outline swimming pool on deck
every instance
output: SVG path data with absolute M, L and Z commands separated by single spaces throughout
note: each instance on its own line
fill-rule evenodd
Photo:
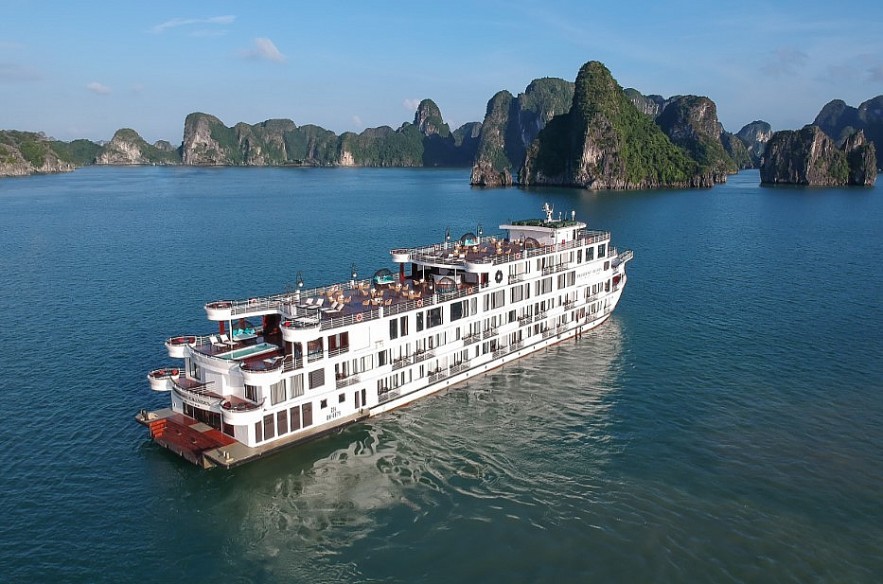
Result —
M 233 360 L 256 356 L 261 354 L 273 352 L 280 348 L 276 345 L 265 342 L 233 350 L 229 352 L 216 355 L 216 357 L 227 360 Z

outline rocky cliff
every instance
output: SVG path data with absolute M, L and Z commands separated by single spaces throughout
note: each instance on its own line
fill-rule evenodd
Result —
M 541 131 L 554 117 L 568 112 L 572 103 L 574 84 L 561 79 L 543 78 L 532 81 L 521 95 L 515 97 L 508 91 L 500 91 L 488 102 L 471 174 L 471 184 L 483 186 L 505 186 L 513 184 L 513 177 L 518 176 L 524 161 L 526 151 Z
M 807 125 L 799 131 L 777 131 L 768 142 L 760 170 L 762 184 L 794 184 L 820 186 L 873 185 L 876 178 L 876 157 L 874 145 L 868 142 L 861 131 L 847 138 L 841 148 L 816 125 Z
M 45 173 L 68 172 L 74 170 L 75 165 L 70 159 L 65 159 L 64 152 L 60 152 L 54 147 L 54 142 L 41 134 L 31 132 L 11 131 L 0 131 L 0 177 L 19 176 L 24 176 L 37 173 Z
M 877 170 L 883 168 L 883 94 L 863 102 L 856 108 L 848 105 L 841 100 L 833 100 L 824 106 L 815 119 L 813 124 L 819 127 L 839 145 L 843 144 L 849 136 L 853 135 L 856 131 L 861 130 L 868 141 L 874 144 L 877 158 L 876 163 Z
M 727 153 L 721 140 L 724 130 L 717 117 L 716 104 L 707 97 L 695 96 L 677 96 L 670 99 L 656 119 L 658 125 L 674 144 L 682 148 L 699 166 L 698 170 L 702 184 L 726 182 L 727 175 L 734 173 L 739 169 L 732 158 Z
M 736 134 L 736 137 L 746 146 L 748 155 L 750 159 L 752 168 L 759 168 L 762 157 L 764 153 L 765 147 L 772 135 L 772 130 L 770 124 L 764 121 L 757 120 L 743 126 Z
M 171 147 L 168 142 L 160 141 L 153 145 L 148 144 L 137 132 L 131 129 L 120 129 L 114 135 L 111 141 L 104 145 L 95 157 L 95 164 L 102 165 L 174 165 L 181 164 L 181 158 L 177 150 Z
M 360 133 L 346 132 L 340 136 L 315 125 L 297 126 L 292 120 L 270 120 L 254 125 L 239 123 L 229 129 L 216 117 L 202 113 L 191 113 L 185 121 L 182 163 L 189 165 L 221 165 L 266 166 L 292 165 L 328 166 L 332 165 L 355 166 L 405 167 L 467 165 L 474 157 L 477 141 L 474 136 L 478 130 L 473 122 L 452 133 L 444 121 L 436 104 L 430 100 L 423 100 L 417 109 L 413 123 L 405 123 L 396 131 L 388 126 L 367 129 Z
M 553 118 L 540 133 L 528 150 L 520 178 L 522 184 L 576 186 L 593 189 L 635 189 L 665 187 L 711 186 L 711 176 L 700 173 L 699 165 L 669 139 L 650 117 L 638 110 L 604 65 L 596 61 L 585 63 L 576 79 L 572 104 L 569 112 Z

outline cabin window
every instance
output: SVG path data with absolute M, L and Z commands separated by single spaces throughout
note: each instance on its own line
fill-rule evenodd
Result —
M 427 328 L 431 328 L 442 324 L 442 318 L 441 309 L 440 307 L 434 308 L 427 311 Z
M 602 244 L 604 243 L 598 245 L 598 258 L 600 258 L 605 257 L 606 253 L 606 244 Z
M 395 317 L 389 320 L 389 335 L 391 340 L 398 338 L 398 321 Z
M 421 311 L 416 314 L 416 331 L 419 332 L 423 330 L 424 328 L 424 313 Z
M 259 388 L 253 385 L 245 384 L 245 398 L 253 402 L 258 402 Z
M 309 384 L 310 390 L 320 386 L 324 385 L 324 368 L 320 368 L 316 370 L 309 373 Z
M 263 421 L 264 439 L 267 440 L 272 439 L 275 435 L 275 414 L 269 414 L 264 417 Z
M 286 393 L 284 381 L 280 381 L 275 383 L 270 386 L 271 402 L 272 406 L 282 402 L 286 400 Z
M 297 374 L 289 379 L 290 397 L 293 398 L 298 397 L 303 395 L 304 391 L 303 374 Z
M 455 302 L 450 305 L 450 321 L 453 322 L 462 318 L 463 316 L 463 302 Z
M 594 258 L 594 247 L 587 247 L 585 251 L 586 253 L 586 261 L 592 261 Z
M 406 336 L 408 333 L 408 316 L 402 316 L 400 319 L 399 331 L 401 336 Z
M 290 426 L 292 431 L 300 429 L 301 425 L 300 406 L 296 406 L 289 409 L 289 416 Z
M 327 399 L 322 399 L 320 402 L 320 409 L 324 409 L 327 408 Z
M 281 411 L 277 412 L 277 423 L 278 435 L 282 435 L 288 433 L 288 418 L 286 409 Z
M 261 421 L 257 421 L 254 426 L 255 438 L 255 442 L 259 442 L 263 441 L 262 425 Z
M 344 403 L 345 401 L 345 395 L 346 394 L 342 393 L 340 394 L 339 395 L 339 403 Z
M 388 361 L 387 362 L 388 353 L 385 349 L 384 351 L 380 351 L 378 354 L 378 366 L 382 366 L 386 365 Z
M 312 403 L 307 403 L 302 406 L 303 414 L 303 427 L 307 427 L 312 425 Z

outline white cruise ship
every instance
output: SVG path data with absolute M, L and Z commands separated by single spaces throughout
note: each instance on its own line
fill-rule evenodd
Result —
M 500 226 L 502 235 L 485 236 L 481 230 L 431 245 L 390 251 L 398 272 L 382 268 L 369 279 L 357 279 L 354 266 L 351 281 L 305 290 L 299 275 L 296 291 L 264 297 L 209 302 L 205 307 L 208 319 L 218 324 L 216 334 L 175 336 L 165 341 L 169 356 L 183 363 L 148 373 L 151 389 L 170 392 L 171 406 L 157 411 L 142 410 L 136 416 L 154 441 L 202 467 L 232 467 L 408 403 L 602 324 L 616 307 L 626 282 L 625 266 L 634 254 L 611 247 L 609 232 L 591 230 L 571 212 L 570 218 L 554 218 L 552 207 L 544 205 L 545 218 L 516 221 Z

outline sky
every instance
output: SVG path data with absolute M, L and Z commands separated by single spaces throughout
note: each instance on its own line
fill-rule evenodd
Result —
M 836 3 L 815 0 L 767 2 L 670 0 L 665 2 L 546 0 L 399 2 L 385 0 L 321 2 L 133 1 L 0 1 L 0 128 L 41 132 L 60 140 L 109 140 L 118 128 L 132 128 L 150 143 L 161 139 L 180 145 L 185 116 L 196 111 L 213 114 L 228 126 L 285 117 L 300 125 L 315 124 L 338 133 L 413 121 L 415 107 L 424 97 L 434 100 L 451 128 L 483 119 L 488 101 L 501 89 L 517 95 L 535 78 L 556 77 L 573 81 L 582 64 L 595 59 L 605 64 L 623 88 L 632 87 L 645 94 L 707 96 L 716 103 L 720 121 L 731 133 L 760 118 L 778 129 L 797 129 L 812 121 L 823 106 L 834 98 L 853 106 L 883 93 L 883 15 L 876 2 L 847 0 Z

